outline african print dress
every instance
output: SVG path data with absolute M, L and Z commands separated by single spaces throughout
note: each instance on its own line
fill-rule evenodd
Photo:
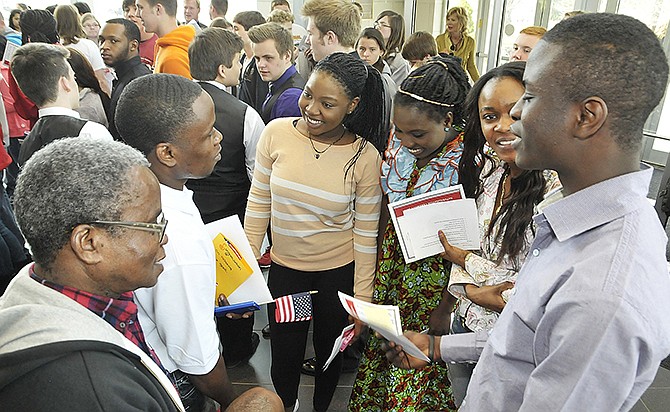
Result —
M 445 411 L 456 410 L 451 391 L 446 366 L 442 364 L 433 364 L 419 370 L 404 370 L 391 365 L 386 359 L 380 345 L 380 340 L 371 335 L 362 357 L 349 404 L 349 411 Z M 449 265 L 439 257 L 431 257 L 409 264 L 405 263 L 393 224 L 389 221 L 385 229 L 382 242 L 382 255 L 375 276 L 373 303 L 398 305 L 404 330 L 422 331 L 428 328 L 430 314 L 439 305 L 444 289 L 448 286 Z M 457 167 L 462 151 L 462 134 L 451 142 L 423 168 L 416 168 L 415 158 L 408 153 L 394 137 L 390 144 L 382 171 L 382 187 L 391 202 L 456 184 L 458 179 Z

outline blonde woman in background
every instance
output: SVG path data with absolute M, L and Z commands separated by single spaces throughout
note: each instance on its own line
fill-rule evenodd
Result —
M 447 11 L 446 20 L 446 32 L 436 37 L 437 46 L 440 53 L 444 53 L 455 56 L 460 58 L 462 67 L 469 75 L 473 82 L 478 80 L 480 76 L 474 60 L 476 44 L 474 39 L 467 34 L 468 24 L 468 16 L 465 7 L 453 7 Z

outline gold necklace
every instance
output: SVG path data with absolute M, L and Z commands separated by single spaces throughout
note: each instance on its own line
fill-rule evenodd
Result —
M 308 137 L 309 139 L 314 152 L 315 152 L 314 155 L 315 159 L 319 159 L 321 154 L 325 153 L 327 150 L 342 139 L 346 133 L 346 129 L 345 127 L 340 137 L 328 145 L 325 149 L 321 151 L 317 150 L 312 139 L 311 134 L 308 133 Z

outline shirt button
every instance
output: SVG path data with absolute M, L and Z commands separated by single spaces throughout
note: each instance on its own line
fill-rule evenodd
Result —
M 540 250 L 539 249 L 535 249 L 532 251 L 532 255 L 535 257 L 539 256 L 540 252 Z
M 125 328 L 126 326 L 125 322 L 120 322 L 119 325 L 120 328 Z

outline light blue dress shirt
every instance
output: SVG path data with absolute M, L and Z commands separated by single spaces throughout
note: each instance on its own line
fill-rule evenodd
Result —
M 653 380 L 661 360 L 670 353 L 670 280 L 665 255 L 666 235 L 646 195 L 652 172 L 646 167 L 642 171 L 623 175 L 596 184 L 557 201 L 552 195 L 540 205 L 541 213 L 535 217 L 537 231 L 527 259 L 518 277 L 516 290 L 489 336 L 473 375 L 461 411 L 529 411 L 580 410 L 607 411 L 630 410 Z M 463 361 L 476 356 L 486 334 L 443 337 L 441 343 L 442 357 L 449 361 Z

